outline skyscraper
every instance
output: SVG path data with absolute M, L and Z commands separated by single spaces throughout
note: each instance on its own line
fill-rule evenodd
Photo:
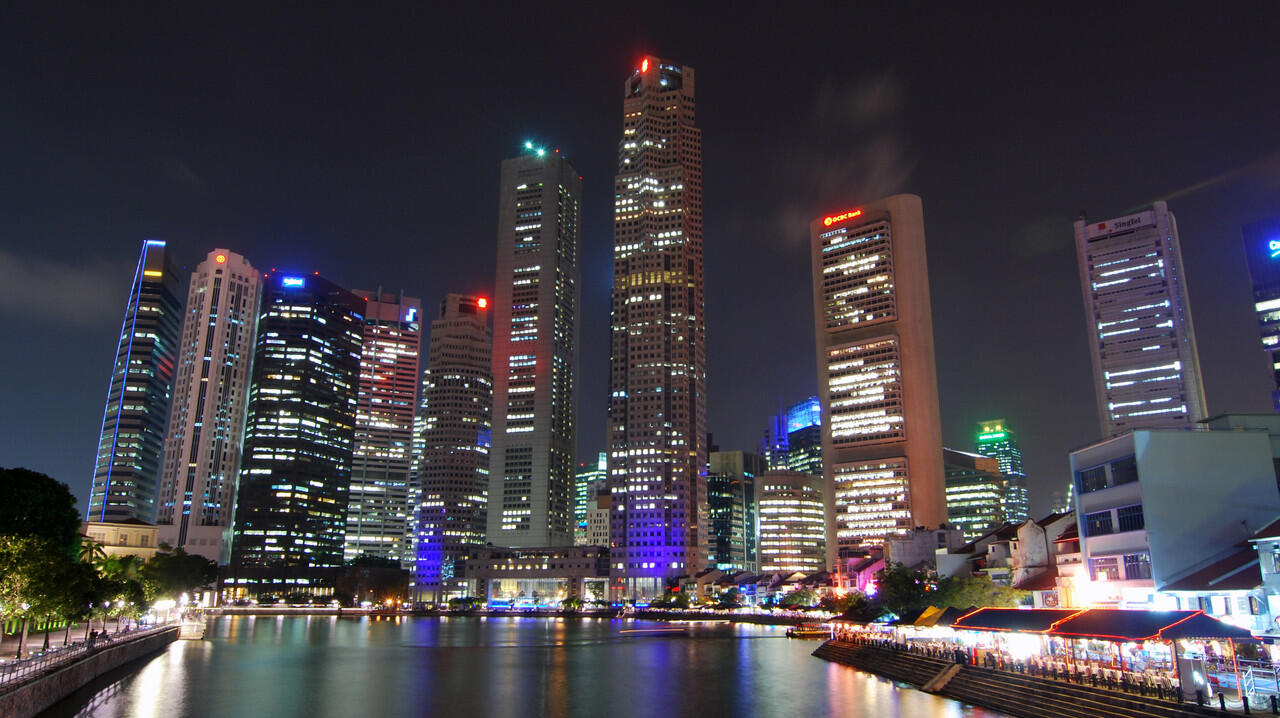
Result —
M 1253 289 L 1254 307 L 1257 317 L 1262 347 L 1267 357 L 1276 388 L 1272 393 L 1272 404 L 1275 411 L 1280 412 L 1280 217 L 1247 225 L 1243 229 L 1246 256 Z
M 1004 520 L 1011 523 L 1021 523 L 1029 518 L 1029 499 L 1026 475 L 1024 471 L 1021 454 L 1016 435 L 1004 418 L 979 422 L 976 443 L 976 453 L 997 459 L 999 470 L 1005 480 L 1005 495 L 1003 501 Z
M 417 531 L 413 594 L 418 601 L 440 601 L 456 587 L 454 567 L 460 559 L 465 559 L 468 547 L 485 544 L 487 493 L 489 479 L 493 385 L 491 372 L 492 336 L 488 321 L 488 300 L 482 297 L 449 293 L 441 303 L 439 317 L 431 323 L 427 367 L 423 374 L 419 431 Z
M 263 592 L 297 591 L 330 596 L 333 588 L 325 569 L 341 568 L 351 471 L 365 306 L 363 299 L 317 275 L 271 274 L 265 283 L 249 397 L 249 415 L 235 516 L 231 568 L 232 584 L 238 593 L 253 595 Z
M 759 514 L 759 570 L 763 573 L 817 572 L 826 569 L 825 546 L 827 531 L 824 526 L 824 514 L 823 479 L 806 473 L 782 471 L 769 471 L 756 478 L 756 503 Z
M 262 275 L 244 257 L 225 249 L 215 249 L 198 265 L 191 276 L 177 364 L 172 403 L 166 438 L 157 523 L 159 541 L 223 564 L 230 559 L 231 531 L 247 416 L 248 396 L 262 295 Z
M 966 541 L 975 539 L 990 529 L 1001 525 L 1006 522 L 1021 523 L 1025 518 L 1015 521 L 1005 515 L 1006 480 L 1001 474 L 998 460 L 992 457 L 947 449 L 943 449 L 946 480 L 945 486 L 949 523 L 962 532 Z
M 172 381 L 182 321 L 178 277 L 164 240 L 144 241 L 128 297 L 107 396 L 86 518 L 90 521 L 117 522 L 132 518 L 154 523 Z
M 573 494 L 576 448 L 575 388 L 577 371 L 580 288 L 579 252 L 581 176 L 557 150 L 551 152 L 526 144 L 531 153 L 502 162 L 494 306 L 493 355 L 493 427 L 487 535 L 489 542 L 509 547 L 542 547 L 573 543 Z
M 409 519 L 414 508 L 409 501 L 417 495 L 412 486 L 413 434 L 418 405 L 421 300 L 399 294 L 385 294 L 380 290 L 373 292 L 356 290 L 352 293 L 365 300 L 365 318 L 359 380 L 352 471 L 347 514 L 344 558 L 348 561 L 363 555 L 398 561 L 408 567 L 414 563 L 410 550 Z
M 575 477 L 574 496 L 574 545 L 589 545 L 589 525 L 588 514 L 591 508 L 597 504 L 596 498 L 600 492 L 608 493 L 607 452 L 599 452 L 597 460 L 591 463 L 582 462 Z
M 707 561 L 706 498 L 706 363 L 702 231 L 701 135 L 694 123 L 695 90 L 694 69 L 647 55 L 624 83 L 622 130 L 615 187 L 614 254 L 610 396 L 608 430 L 612 518 L 611 586 L 615 595 L 646 597 L 661 595 L 667 580 L 703 569 Z
M 819 397 L 815 395 L 793 405 L 781 414 L 771 417 L 760 445 L 760 453 L 770 470 L 783 470 L 800 471 L 821 475 L 821 403 Z
M 709 467 L 707 479 L 710 563 L 718 569 L 755 571 L 758 564 L 757 545 L 757 518 L 755 482 L 767 469 L 763 457 L 753 453 L 740 451 L 714 451 L 709 454 Z
M 817 219 L 811 225 L 814 309 L 820 395 L 826 420 L 822 434 L 826 501 L 827 555 L 829 565 L 858 548 L 880 544 L 886 537 L 905 534 L 918 526 L 934 528 L 946 521 L 940 420 L 921 198 L 913 195 L 897 195 Z
M 1100 222 L 1076 220 L 1074 229 L 1102 435 L 1112 437 L 1137 428 L 1170 428 L 1187 426 L 1205 417 L 1205 401 L 1175 218 L 1164 202 L 1156 202 L 1150 210 Z

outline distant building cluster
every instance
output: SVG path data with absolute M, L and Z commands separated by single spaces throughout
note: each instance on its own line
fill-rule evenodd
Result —
M 403 569 L 415 602 L 472 598 L 511 607 L 657 599 L 677 593 L 710 598 L 732 591 L 749 603 L 800 589 L 875 592 L 875 573 L 891 563 L 928 567 L 944 575 L 982 575 L 1033 592 L 1038 607 L 1111 606 L 1207 609 L 1259 627 L 1280 613 L 1274 547 L 1280 540 L 1280 416 L 1239 414 L 1208 417 L 1176 221 L 1164 202 L 1114 220 L 1077 220 L 1074 227 L 1101 441 L 1070 453 L 1070 484 L 1051 498 L 1055 512 L 1035 521 L 1016 420 L 977 420 L 968 447 L 943 446 L 922 199 L 909 193 L 865 201 L 814 219 L 809 227 L 817 391 L 770 416 L 756 450 L 718 449 L 708 432 L 701 144 L 693 68 L 649 55 L 624 79 L 614 198 L 609 392 L 586 403 L 606 406 L 606 446 L 577 460 L 583 179 L 561 151 L 532 144 L 501 164 L 494 282 L 490 293 L 451 292 L 434 305 L 396 291 L 347 289 L 318 274 L 259 269 L 233 250 L 214 248 L 185 276 L 166 241 L 146 240 L 136 265 L 112 369 L 93 471 L 86 531 L 116 551 L 151 550 L 163 543 L 219 562 L 224 599 L 297 594 L 341 598 L 342 572 L 354 565 Z M 1276 378 L 1275 406 L 1280 412 L 1280 219 L 1248 225 L 1243 230 L 1263 351 Z

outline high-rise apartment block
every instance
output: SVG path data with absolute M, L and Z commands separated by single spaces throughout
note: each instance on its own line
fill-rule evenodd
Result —
M 989 530 L 1007 522 L 1020 523 L 1026 519 L 1014 522 L 1005 515 L 1006 480 L 1001 473 L 998 460 L 991 457 L 948 449 L 943 449 L 948 524 L 962 532 L 966 541 L 974 540 Z
M 431 323 L 427 365 L 423 377 L 417 442 L 419 449 L 417 480 L 420 491 L 416 519 L 417 530 L 413 594 L 418 601 L 442 601 L 448 592 L 459 588 L 454 567 L 467 556 L 468 548 L 485 544 L 487 493 L 489 482 L 493 389 L 492 373 L 492 338 L 488 320 L 488 299 L 470 295 L 450 294 L 443 300 L 438 318 Z
M 755 571 L 757 564 L 757 516 L 755 482 L 768 469 L 762 456 L 753 453 L 740 451 L 714 451 L 709 454 L 709 466 L 707 481 L 710 563 L 720 570 L 738 570 Z
M 1243 229 L 1246 256 L 1252 284 L 1254 307 L 1257 317 L 1262 347 L 1273 376 L 1275 389 L 1272 393 L 1272 404 L 1275 411 L 1280 412 L 1280 217 L 1247 225 Z
M 693 69 L 647 55 L 624 83 L 622 135 L 615 183 L 614 260 L 612 303 L 611 373 L 608 431 L 612 516 L 611 588 L 615 596 L 661 596 L 667 580 L 702 570 L 707 562 L 706 471 L 706 362 L 702 230 L 701 135 L 695 124 L 695 78 Z
M 946 521 L 940 419 L 921 198 L 913 195 L 898 195 L 816 219 L 811 225 L 814 308 L 820 394 L 824 416 L 822 448 L 827 506 L 826 518 L 828 565 L 834 565 L 841 556 L 909 532 L 915 527 L 935 528 Z
M 827 565 L 826 553 L 825 504 L 823 493 L 824 479 L 802 472 L 769 471 L 756 478 L 756 501 L 759 531 L 758 555 L 759 569 L 762 573 L 814 572 L 824 570 Z
M 225 249 L 214 249 L 191 275 L 178 357 L 162 474 L 157 522 L 159 541 L 225 565 L 230 557 L 232 522 L 240 471 L 253 359 L 262 294 L 262 275 L 244 257 Z
M 130 519 L 154 522 L 172 385 L 182 321 L 178 277 L 164 240 L 144 241 L 128 297 L 109 386 L 97 452 L 86 520 L 97 522 L 118 522 Z
M 496 272 L 493 314 L 493 428 L 487 534 L 490 543 L 511 547 L 540 547 L 571 544 L 573 539 L 573 496 L 576 448 L 575 390 L 578 353 L 580 274 L 578 261 L 580 228 L 581 176 L 559 152 L 534 147 L 532 153 L 502 162 Z
M 1205 401 L 1175 218 L 1164 202 L 1156 202 L 1150 210 L 1100 222 L 1077 219 L 1074 229 L 1101 430 L 1109 438 L 1134 429 L 1186 427 L 1205 418 Z
M 249 414 L 235 515 L 230 580 L 235 593 L 254 595 L 264 592 L 297 591 L 321 595 L 332 595 L 331 571 L 342 566 L 355 428 L 360 364 L 363 343 L 365 300 L 318 275 L 271 274 L 265 281 L 249 397 Z
M 399 294 L 389 294 L 357 290 L 352 293 L 365 300 L 365 318 L 358 390 L 354 448 L 347 515 L 344 559 L 349 561 L 363 555 L 401 562 L 404 566 L 412 566 L 410 520 L 417 497 L 412 477 L 414 424 L 418 406 L 421 300 Z
M 1029 519 L 1029 498 L 1026 475 L 1023 466 L 1021 453 L 1016 434 L 1004 418 L 979 422 L 976 443 L 977 453 L 997 460 L 1000 472 L 1005 478 L 1005 494 L 1003 502 L 1004 520 L 1011 523 L 1021 523 Z

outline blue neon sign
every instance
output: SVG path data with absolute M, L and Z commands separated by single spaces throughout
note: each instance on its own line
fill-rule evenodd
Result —
M 285 287 L 305 287 L 305 278 L 301 277 L 290 277 L 282 277 L 282 285 Z
M 407 322 L 412 322 L 416 321 L 418 309 L 417 307 L 411 307 L 406 314 L 404 321 Z
M 1268 247 L 1270 254 L 1270 258 L 1273 259 L 1280 258 L 1280 239 L 1273 239 L 1269 241 Z

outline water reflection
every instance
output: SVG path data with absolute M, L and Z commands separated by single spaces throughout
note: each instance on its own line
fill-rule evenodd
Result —
M 206 641 L 180 642 L 120 680 L 90 687 L 48 712 L 49 717 L 300 716 L 347 718 L 369 715 L 561 716 L 586 717 L 837 715 L 859 718 L 997 716 L 811 657 L 816 642 L 786 639 L 782 628 L 716 623 L 683 624 L 684 633 L 620 633 L 655 625 L 606 619 L 542 619 L 517 617 L 384 620 L 334 617 L 220 618 L 213 624 Z

